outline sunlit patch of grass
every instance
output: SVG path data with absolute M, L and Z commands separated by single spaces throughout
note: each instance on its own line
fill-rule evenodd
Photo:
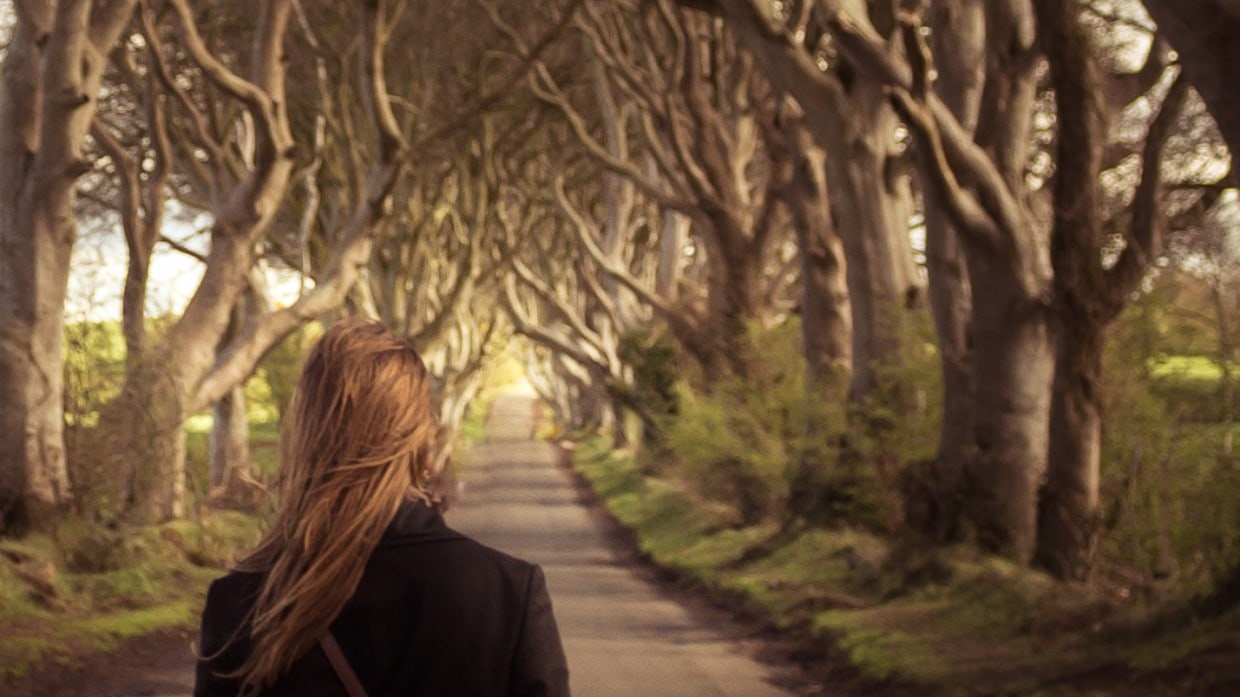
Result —
M 135 636 L 171 627 L 194 625 L 202 606 L 193 600 L 179 600 L 153 607 L 106 614 L 68 622 L 63 625 L 67 632 L 88 638 L 99 649 L 111 648 L 117 639 Z
M 1189 355 L 1173 355 L 1160 357 L 1150 363 L 1150 375 L 1157 378 L 1169 378 L 1216 382 L 1222 379 L 1222 368 L 1217 360 L 1209 356 Z M 1240 372 L 1240 366 L 1232 366 L 1232 372 Z
M 185 423 L 186 430 L 190 433 L 208 434 L 211 431 L 214 421 L 210 412 L 203 412 L 192 416 L 187 419 Z

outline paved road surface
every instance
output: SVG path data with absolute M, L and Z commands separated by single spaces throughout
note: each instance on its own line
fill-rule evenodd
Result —
M 556 467 L 557 452 L 552 445 L 533 441 L 534 395 L 517 391 L 503 396 L 495 403 L 484 443 L 475 448 L 460 501 L 448 512 L 448 524 L 491 545 L 543 566 L 568 656 L 573 692 L 576 697 L 792 697 L 768 683 L 772 669 L 748 656 L 753 647 L 727 637 L 728 623 L 717 615 L 687 608 L 639 576 L 639 569 L 612 549 L 595 513 L 580 503 L 570 474 Z M 18 687 L 18 697 L 70 697 L 187 697 L 192 687 L 192 664 L 187 635 L 148 638 L 134 644 L 127 655 L 92 658 L 83 671 L 40 676 L 37 684 Z M 7 697 L 13 688 L 0 683 L 0 695 Z
M 570 474 L 556 467 L 555 447 L 532 440 L 534 404 L 531 395 L 515 391 L 500 397 L 494 405 L 485 441 L 474 448 L 460 504 L 448 512 L 448 524 L 483 542 L 543 565 L 569 662 L 573 694 L 579 697 L 786 697 L 793 695 L 766 682 L 772 669 L 748 656 L 749 647 L 726 637 L 719 618 L 704 618 L 664 595 L 612 551 L 602 530 L 588 509 L 580 504 Z

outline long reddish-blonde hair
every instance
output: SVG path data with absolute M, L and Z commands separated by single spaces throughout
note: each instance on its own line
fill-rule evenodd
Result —
M 350 318 L 332 325 L 309 353 L 282 425 L 278 508 L 271 526 L 252 553 L 238 564 L 237 570 L 264 573 L 262 586 L 250 614 L 251 653 L 237 672 L 244 695 L 263 690 L 290 669 L 294 661 L 313 646 L 355 591 L 368 559 L 403 500 L 428 497 L 427 481 L 436 429 L 425 365 L 410 344 L 378 322 Z

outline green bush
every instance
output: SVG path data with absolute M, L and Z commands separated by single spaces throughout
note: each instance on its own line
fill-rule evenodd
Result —
M 794 319 L 768 330 L 753 331 L 751 338 L 753 372 L 748 381 L 729 377 L 714 384 L 709 394 L 699 393 L 681 382 L 676 391 L 677 412 L 667 426 L 667 447 L 683 474 L 705 497 L 734 506 L 744 523 L 787 516 L 794 483 L 804 464 L 827 472 L 823 479 L 832 480 L 832 468 L 839 463 L 834 451 L 844 427 L 843 410 L 829 406 L 841 401 L 829 392 L 812 393 L 806 388 L 805 364 L 801 348 L 799 323 Z
M 1136 309 L 1120 318 L 1106 352 L 1101 487 L 1103 526 L 1097 554 L 1097 567 L 1101 577 L 1136 590 L 1154 588 L 1156 582 L 1170 582 L 1190 593 L 1203 592 L 1240 562 L 1240 470 L 1235 456 L 1225 454 L 1226 423 L 1222 421 L 1219 372 L 1210 372 L 1210 361 L 1197 357 L 1150 354 L 1160 348 L 1158 313 L 1139 304 Z M 1155 340 L 1134 340 L 1153 334 Z M 1157 296 L 1141 302 L 1155 303 Z
M 648 448 L 659 449 L 664 445 L 663 427 L 679 412 L 677 389 L 678 368 L 676 350 L 668 335 L 657 335 L 636 329 L 624 335 L 621 340 L 617 356 L 632 370 L 631 389 L 625 398 L 634 407 L 643 423 L 645 444 Z
M 94 573 L 112 571 L 122 568 L 129 560 L 126 552 L 124 535 L 116 530 L 76 518 L 67 518 L 60 521 L 52 532 L 52 537 L 68 571 L 78 573 Z
M 322 332 L 322 327 L 315 322 L 303 326 L 286 338 L 269 352 L 262 360 L 259 371 L 267 388 L 267 400 L 274 413 L 266 414 L 259 420 L 274 421 L 278 419 L 289 402 L 301 369 L 302 362 L 309 349 Z
M 98 423 L 100 409 L 119 393 L 124 379 L 124 342 L 119 323 L 113 321 L 107 322 L 86 321 L 66 324 L 64 331 L 64 409 L 66 424 L 70 429 L 93 427 Z

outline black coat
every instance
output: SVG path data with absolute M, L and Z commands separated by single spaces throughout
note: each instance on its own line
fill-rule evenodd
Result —
M 536 566 L 488 548 L 448 528 L 440 516 L 424 504 L 404 504 L 369 560 L 356 592 L 330 627 L 370 697 L 568 697 L 568 669 L 542 573 Z M 217 675 L 237 668 L 248 654 L 250 643 L 244 636 L 214 657 L 239 627 L 259 590 L 261 575 L 233 572 L 211 584 L 203 614 L 199 653 L 209 659 L 198 663 L 194 697 L 232 697 L 238 693 L 238 681 Z M 317 643 L 265 694 L 274 697 L 343 697 L 346 692 Z

